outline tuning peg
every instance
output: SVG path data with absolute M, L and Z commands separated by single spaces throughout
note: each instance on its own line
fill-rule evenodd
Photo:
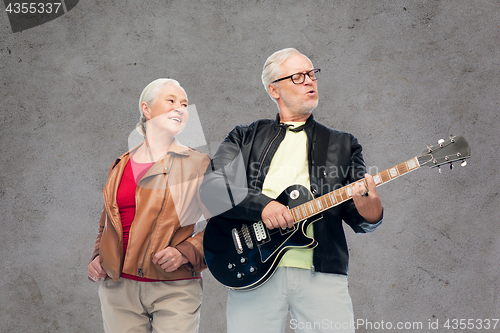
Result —
M 440 147 L 443 147 L 443 144 L 445 140 L 444 139 L 440 139 L 439 141 L 438 139 L 438 143 Z
M 450 139 L 450 140 L 453 144 L 455 141 L 455 137 L 457 137 L 453 135 L 449 135 Z
M 463 167 L 465 167 L 467 165 L 467 161 L 466 160 L 462 160 L 461 165 Z
M 450 161 L 449 165 L 450 163 L 450 170 L 453 170 L 453 165 Z
M 440 167 L 441 166 L 438 166 L 438 170 L 441 175 L 442 171 Z

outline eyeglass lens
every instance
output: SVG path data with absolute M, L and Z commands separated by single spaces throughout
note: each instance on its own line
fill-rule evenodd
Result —
M 305 73 L 297 73 L 292 76 L 291 79 L 295 84 L 300 84 L 304 82 L 305 80 L 305 75 L 308 75 L 311 80 L 317 80 L 319 76 L 319 72 L 321 72 L 317 69 L 315 69 L 303 74 Z

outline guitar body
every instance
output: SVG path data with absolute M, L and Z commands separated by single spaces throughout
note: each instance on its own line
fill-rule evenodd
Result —
M 307 226 L 323 217 L 319 214 L 303 221 L 296 223 L 293 228 L 287 229 L 276 228 L 270 230 L 260 221 L 246 221 L 229 219 L 218 216 L 211 218 L 205 229 L 204 238 L 204 254 L 209 269 L 214 277 L 223 284 L 231 288 L 241 290 L 251 290 L 257 288 L 271 277 L 277 268 L 282 257 L 291 248 L 313 248 L 317 245 L 316 241 L 306 235 Z M 283 191 L 276 200 L 290 209 L 314 199 L 309 190 L 301 185 L 292 185 Z
M 276 200 L 289 208 L 290 212 L 294 218 L 294 227 L 290 229 L 284 229 L 279 228 L 270 230 L 260 221 L 253 222 L 229 219 L 218 216 L 211 218 L 205 229 L 204 240 L 204 249 L 205 257 L 208 267 L 215 278 L 223 284 L 231 288 L 241 290 L 252 290 L 266 282 L 274 273 L 283 255 L 292 248 L 313 248 L 317 246 L 317 242 L 305 234 L 309 225 L 322 217 L 322 212 L 352 199 L 352 186 L 356 183 L 362 183 L 368 188 L 365 180 L 361 179 L 355 182 L 316 198 L 314 198 L 308 189 L 300 185 L 293 185 L 284 190 Z M 460 162 L 463 167 L 467 164 L 465 160 L 470 157 L 470 149 L 467 141 L 461 136 L 450 136 L 450 140 L 440 140 L 437 145 L 427 147 L 421 155 L 373 175 L 374 185 L 379 186 L 426 165 L 433 168 L 448 164 L 452 167 L 453 162 Z

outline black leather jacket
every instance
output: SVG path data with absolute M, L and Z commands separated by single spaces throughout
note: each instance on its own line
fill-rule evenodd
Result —
M 205 175 L 200 191 L 202 201 L 212 214 L 245 221 L 259 221 L 264 208 L 272 199 L 261 193 L 263 182 L 273 157 L 285 135 L 287 125 L 279 123 L 279 114 L 275 120 L 259 120 L 249 125 L 236 126 L 226 137 L 218 149 Z M 316 122 L 311 114 L 304 126 L 308 140 L 308 160 L 311 192 L 317 197 L 342 187 L 363 177 L 366 169 L 362 155 L 362 148 L 355 137 L 348 133 L 330 129 Z M 313 253 L 313 263 L 315 271 L 348 275 L 348 250 L 342 223 L 342 219 L 357 233 L 373 232 L 383 221 L 372 224 L 367 222 L 359 215 L 352 200 L 323 212 L 323 218 L 313 224 L 315 238 L 319 243 Z

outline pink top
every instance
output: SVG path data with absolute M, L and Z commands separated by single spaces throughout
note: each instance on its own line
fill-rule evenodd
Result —
M 134 220 L 136 209 L 135 195 L 137 184 L 147 172 L 154 164 L 156 162 L 144 163 L 139 163 L 134 161 L 132 157 L 131 157 L 124 170 L 117 193 L 117 205 L 118 205 L 121 218 L 123 234 L 124 248 L 124 257 L 126 254 L 129 236 L 131 226 Z M 145 282 L 155 282 L 160 280 L 149 279 L 128 274 L 123 273 L 119 276 L 123 278 L 131 279 L 136 281 Z

